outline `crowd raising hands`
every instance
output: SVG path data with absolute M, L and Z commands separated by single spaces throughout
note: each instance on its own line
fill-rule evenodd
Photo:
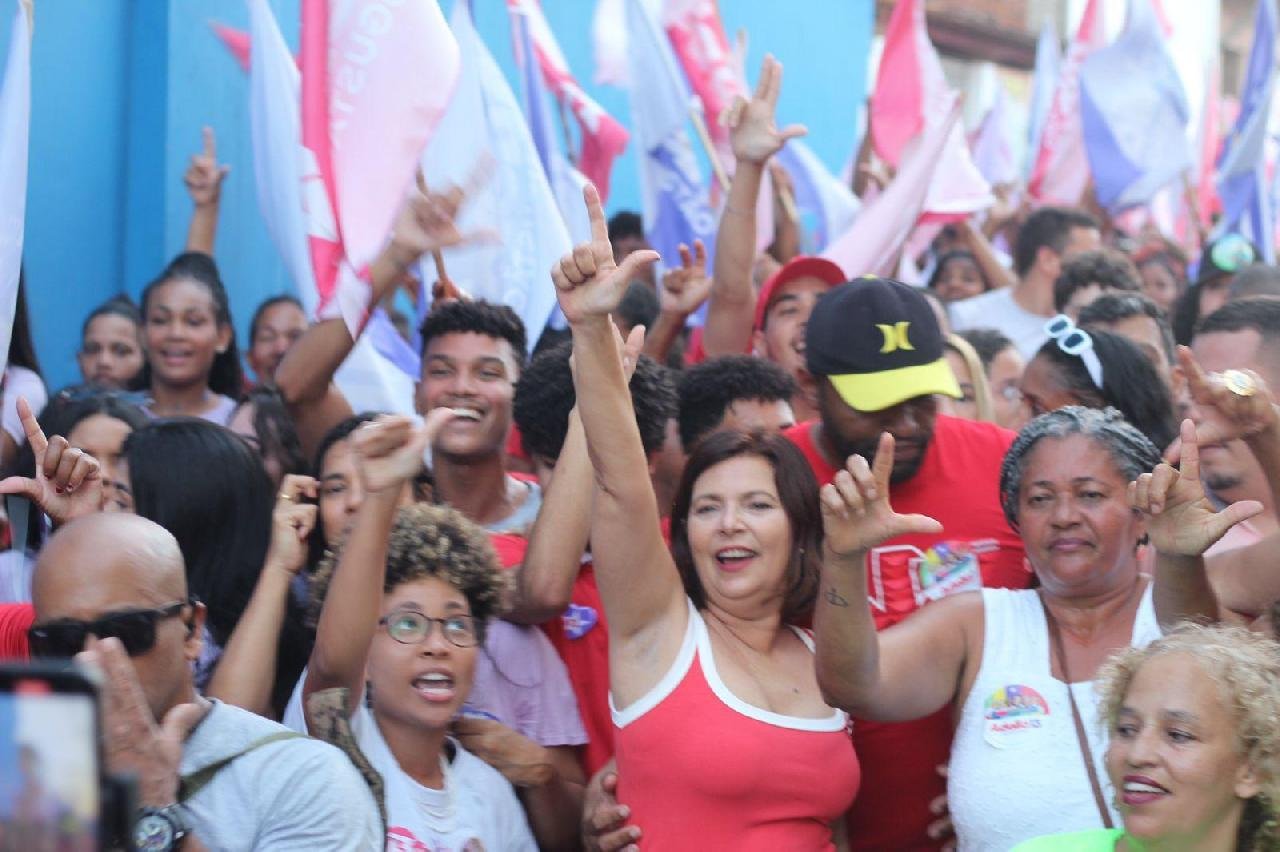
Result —
M 1273 563 L 1280 536 L 1280 298 L 1205 299 L 1243 272 L 1209 248 L 1191 287 L 1162 243 L 1125 260 L 1117 227 L 1077 208 L 1031 207 L 1015 187 L 1001 187 L 995 210 L 944 230 L 914 263 L 931 271 L 908 283 L 854 273 L 807 253 L 806 223 L 788 214 L 797 184 L 774 156 L 806 129 L 777 122 L 783 66 L 767 56 L 755 87 L 720 115 L 734 163 L 713 246 L 694 239 L 662 258 L 586 185 L 582 196 L 590 234 L 531 286 L 552 288 L 567 330 L 525 328 L 511 307 L 471 297 L 475 283 L 450 277 L 451 252 L 498 236 L 459 224 L 493 167 L 482 154 L 464 185 L 412 188 L 368 274 L 369 306 L 395 311 L 435 280 L 416 337 L 422 370 L 401 414 L 354 410 L 340 372 L 359 340 L 340 317 L 310 318 L 288 294 L 265 301 L 254 315 L 243 376 L 229 294 L 212 256 L 225 177 L 211 127 L 183 178 L 194 207 L 186 248 L 144 288 L 140 306 L 122 299 L 88 310 L 78 359 L 85 383 L 54 393 L 6 370 L 0 486 L 12 549 L 0 559 L 0 648 L 15 661 L 70 658 L 99 674 L 104 769 L 133 779 L 138 812 L 101 833 L 113 848 L 418 849 L 1279 850 L 1280 742 L 1280 576 Z M 0 782 L 0 848 L 62 848 L 85 827 L 69 814 L 44 826 L 9 808 Z M 775 231 L 759 240 L 756 203 L 764 185 L 776 192 Z M 896 177 L 872 157 L 858 171 L 886 185 Z M 1192 322 L 1172 325 L 1164 308 L 1176 300 Z

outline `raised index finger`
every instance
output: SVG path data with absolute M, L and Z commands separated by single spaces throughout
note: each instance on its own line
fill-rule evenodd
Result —
M 19 397 L 17 401 L 17 410 L 28 442 L 32 449 L 34 455 L 37 459 L 41 459 L 47 449 L 48 442 L 29 404 L 24 397 Z
M 593 242 L 609 243 L 607 224 L 604 212 L 598 191 L 593 183 L 588 182 L 584 188 L 584 199 L 587 209 Z
M 889 482 L 893 467 L 895 442 L 892 434 L 886 431 L 881 434 L 872 466 L 872 473 L 877 489 L 878 496 L 883 497 L 889 493 Z
M 203 152 L 205 156 L 216 162 L 216 140 L 215 133 L 212 127 L 208 126 L 202 127 L 203 147 Z
M 765 101 L 771 106 L 775 106 L 780 90 L 780 65 L 772 55 L 767 55 L 764 59 L 755 94 L 756 98 Z
M 1189 479 L 1195 483 L 1199 480 L 1198 444 L 1195 424 L 1190 419 L 1182 420 L 1180 433 L 1181 439 L 1181 452 L 1179 464 L 1179 472 L 1181 476 Z
M 1210 390 L 1207 376 L 1192 354 L 1189 348 L 1185 346 L 1179 346 L 1177 351 L 1178 359 L 1183 369 L 1191 392 L 1194 399 L 1201 401 Z

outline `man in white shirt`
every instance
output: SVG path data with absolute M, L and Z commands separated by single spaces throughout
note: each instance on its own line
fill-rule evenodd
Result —
M 950 305 L 950 315 L 953 328 L 957 332 L 975 328 L 995 328 L 1011 339 L 1024 359 L 1030 360 L 1047 338 L 1044 328 L 1046 322 L 1054 316 L 1054 284 L 1066 260 L 1079 253 L 1101 248 L 1101 236 L 1097 221 L 1082 210 L 1060 207 L 1042 207 L 1030 215 L 1019 230 L 1014 252 L 1014 270 L 1019 278 L 1012 287 L 996 289 Z
M 77 655 L 77 662 L 101 669 L 105 761 L 110 771 L 136 776 L 140 809 L 129 846 L 150 852 L 214 849 L 365 850 L 382 848 L 382 824 L 373 795 L 350 760 L 335 747 L 291 733 L 272 721 L 196 694 L 191 665 L 200 652 L 205 606 L 189 598 L 182 554 L 174 537 L 152 521 L 130 514 L 94 514 L 69 523 L 51 538 L 38 559 L 33 588 L 35 623 L 30 633 L 33 656 L 57 659 Z

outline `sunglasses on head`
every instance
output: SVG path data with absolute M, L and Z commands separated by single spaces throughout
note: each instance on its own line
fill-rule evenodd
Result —
M 108 613 L 92 621 L 64 619 L 32 626 L 27 632 L 32 656 L 46 658 L 69 658 L 83 650 L 86 638 L 91 634 L 99 639 L 117 638 L 131 657 L 147 653 L 155 646 L 157 624 L 162 620 L 174 617 L 193 604 L 194 600 L 183 600 L 152 609 L 130 609 Z
M 1055 342 L 1060 350 L 1066 354 L 1080 358 L 1084 364 L 1094 386 L 1100 390 L 1103 386 L 1103 372 L 1100 360 L 1094 350 L 1092 338 L 1087 332 L 1077 327 L 1072 319 L 1062 313 L 1047 322 L 1044 328 L 1045 333 Z

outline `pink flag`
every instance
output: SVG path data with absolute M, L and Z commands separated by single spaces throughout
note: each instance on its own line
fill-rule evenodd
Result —
M 939 57 L 928 36 L 923 0 L 901 0 L 894 9 L 886 31 L 884 51 L 871 104 L 872 139 L 877 155 L 896 166 L 900 164 L 906 145 L 922 131 L 926 132 L 944 120 L 956 95 L 947 84 Z M 994 202 L 989 185 L 974 165 L 962 127 L 957 123 L 946 141 L 924 205 L 925 217 L 931 221 L 952 221 L 988 207 Z
M 302 142 L 315 160 L 317 174 L 336 213 L 337 233 L 310 233 L 322 315 L 331 315 L 334 296 L 349 327 L 360 328 L 367 308 L 367 290 L 351 275 L 342 275 L 344 293 L 338 294 L 339 265 L 344 259 L 351 270 L 363 270 L 380 250 L 417 170 L 420 156 L 451 97 L 459 71 L 459 50 L 435 0 L 405 0 L 391 5 L 381 0 L 302 0 Z
M 629 136 L 627 130 L 595 101 L 584 92 L 571 72 L 537 0 L 507 0 L 510 9 L 524 13 L 529 24 L 531 37 L 541 72 L 547 86 L 559 102 L 571 111 L 581 131 L 581 150 L 577 167 L 598 188 L 602 201 L 607 201 L 610 175 L 614 159 L 625 149 Z
M 941 168 L 943 151 L 959 128 L 960 106 L 953 95 L 951 101 L 940 117 L 940 121 L 931 124 L 902 153 L 901 166 L 886 189 L 863 206 L 849 229 L 833 241 L 822 255 L 836 262 L 851 279 L 865 274 L 890 275 L 894 273 L 894 263 L 921 215 L 937 170 Z
M 238 30 L 216 21 L 211 21 L 209 25 L 216 35 L 236 60 L 243 71 L 248 72 L 250 68 L 250 38 L 247 32 Z
M 1079 203 L 1088 183 L 1090 174 L 1080 109 L 1080 70 L 1085 58 L 1105 44 L 1105 29 L 1100 13 L 1098 0 L 1088 0 L 1077 32 L 1069 47 L 1061 68 L 1051 107 L 1039 141 L 1039 147 L 1028 188 L 1031 197 L 1039 203 L 1075 205 Z
M 695 94 L 701 102 L 711 138 L 718 145 L 728 145 L 728 130 L 720 124 L 719 117 L 737 95 L 746 95 L 746 89 L 739 76 L 720 16 L 716 0 L 667 0 L 663 12 L 663 24 L 674 51 Z

